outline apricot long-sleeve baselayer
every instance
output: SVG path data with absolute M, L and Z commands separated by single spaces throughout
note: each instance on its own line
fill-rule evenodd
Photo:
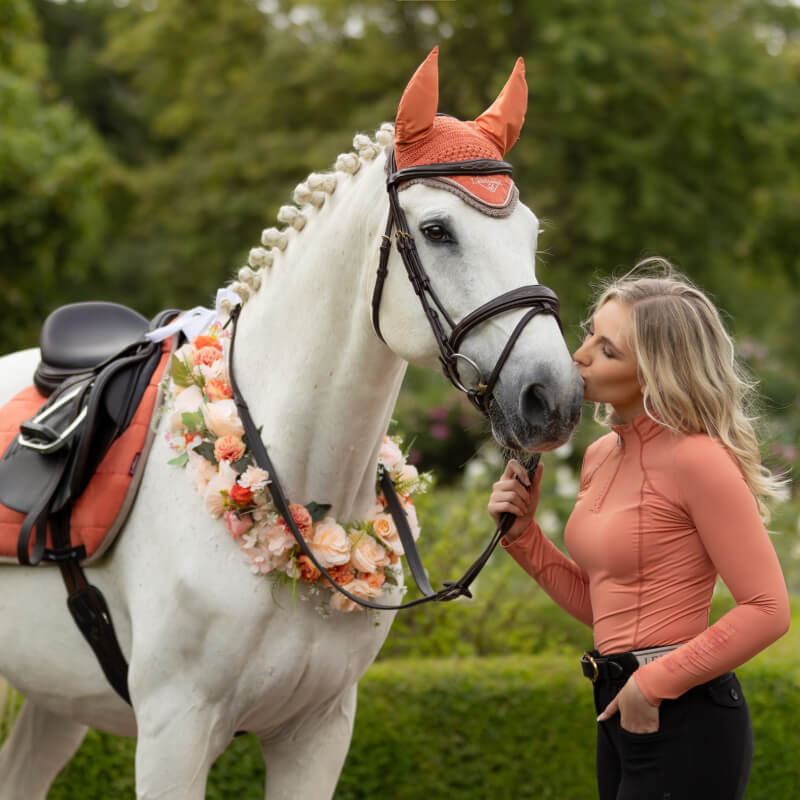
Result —
M 565 529 L 565 545 L 574 562 L 548 540 L 535 522 L 506 549 L 561 607 L 593 628 L 595 647 L 602 655 L 678 643 L 676 650 L 640 668 L 634 677 L 647 700 L 654 706 L 738 666 L 785 633 L 789 624 L 789 600 L 781 568 L 753 497 L 734 458 L 721 443 L 703 434 L 681 436 L 643 415 L 595 441 L 585 454 L 578 499 Z M 717 574 L 728 587 L 738 605 L 709 627 L 709 610 Z

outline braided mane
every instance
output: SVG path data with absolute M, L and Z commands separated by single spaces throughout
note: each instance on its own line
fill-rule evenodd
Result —
M 373 161 L 386 146 L 392 143 L 394 136 L 394 124 L 384 122 L 376 132 L 374 140 L 364 134 L 357 134 L 353 140 L 354 152 L 340 154 L 337 158 L 332 172 L 311 174 L 294 189 L 293 196 L 294 204 L 281 206 L 277 218 L 283 227 L 270 227 L 263 230 L 261 237 L 261 246 L 249 250 L 248 264 L 240 268 L 230 288 L 245 302 L 261 288 L 263 275 L 275 262 L 288 245 L 290 237 L 296 235 L 305 228 L 310 218 L 324 206 L 327 197 L 335 192 L 340 178 L 354 177 L 364 163 Z M 223 310 L 229 312 L 232 306 L 231 301 L 223 301 Z

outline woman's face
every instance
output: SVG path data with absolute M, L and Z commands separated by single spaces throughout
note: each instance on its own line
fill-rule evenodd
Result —
M 598 309 L 590 321 L 588 331 L 583 343 L 573 355 L 580 374 L 584 381 L 584 400 L 611 404 L 621 422 L 628 422 L 644 411 L 642 392 L 638 377 L 637 362 L 631 346 L 632 321 L 630 308 L 612 299 Z

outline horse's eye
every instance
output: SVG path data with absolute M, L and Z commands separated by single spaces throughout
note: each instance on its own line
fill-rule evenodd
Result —
M 429 224 L 423 226 L 422 229 L 423 233 L 428 240 L 435 242 L 452 242 L 453 238 L 445 227 L 440 224 Z

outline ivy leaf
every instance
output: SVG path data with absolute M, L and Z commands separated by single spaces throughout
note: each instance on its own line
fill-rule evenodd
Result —
M 184 452 L 172 459 L 167 462 L 170 465 L 181 467 L 185 467 L 189 459 L 188 452 Z
M 204 425 L 204 420 L 202 412 L 198 411 L 199 412 L 183 412 L 181 415 L 181 420 L 188 433 L 196 433 L 203 429 Z
M 181 360 L 176 354 L 173 354 L 170 361 L 170 374 L 175 384 L 182 387 L 186 387 L 190 386 L 194 383 L 194 379 L 192 375 L 192 370 L 186 362 Z
M 313 501 L 306 505 L 306 507 L 311 516 L 312 522 L 319 522 L 324 518 L 331 507 L 331 504 L 319 504 Z
M 237 473 L 241 474 L 252 464 L 252 460 L 249 452 L 236 462 L 232 463 L 232 467 Z
M 214 445 L 208 441 L 203 441 L 202 443 L 194 448 L 194 451 L 208 460 L 208 461 L 216 466 L 218 463 L 214 455 Z

